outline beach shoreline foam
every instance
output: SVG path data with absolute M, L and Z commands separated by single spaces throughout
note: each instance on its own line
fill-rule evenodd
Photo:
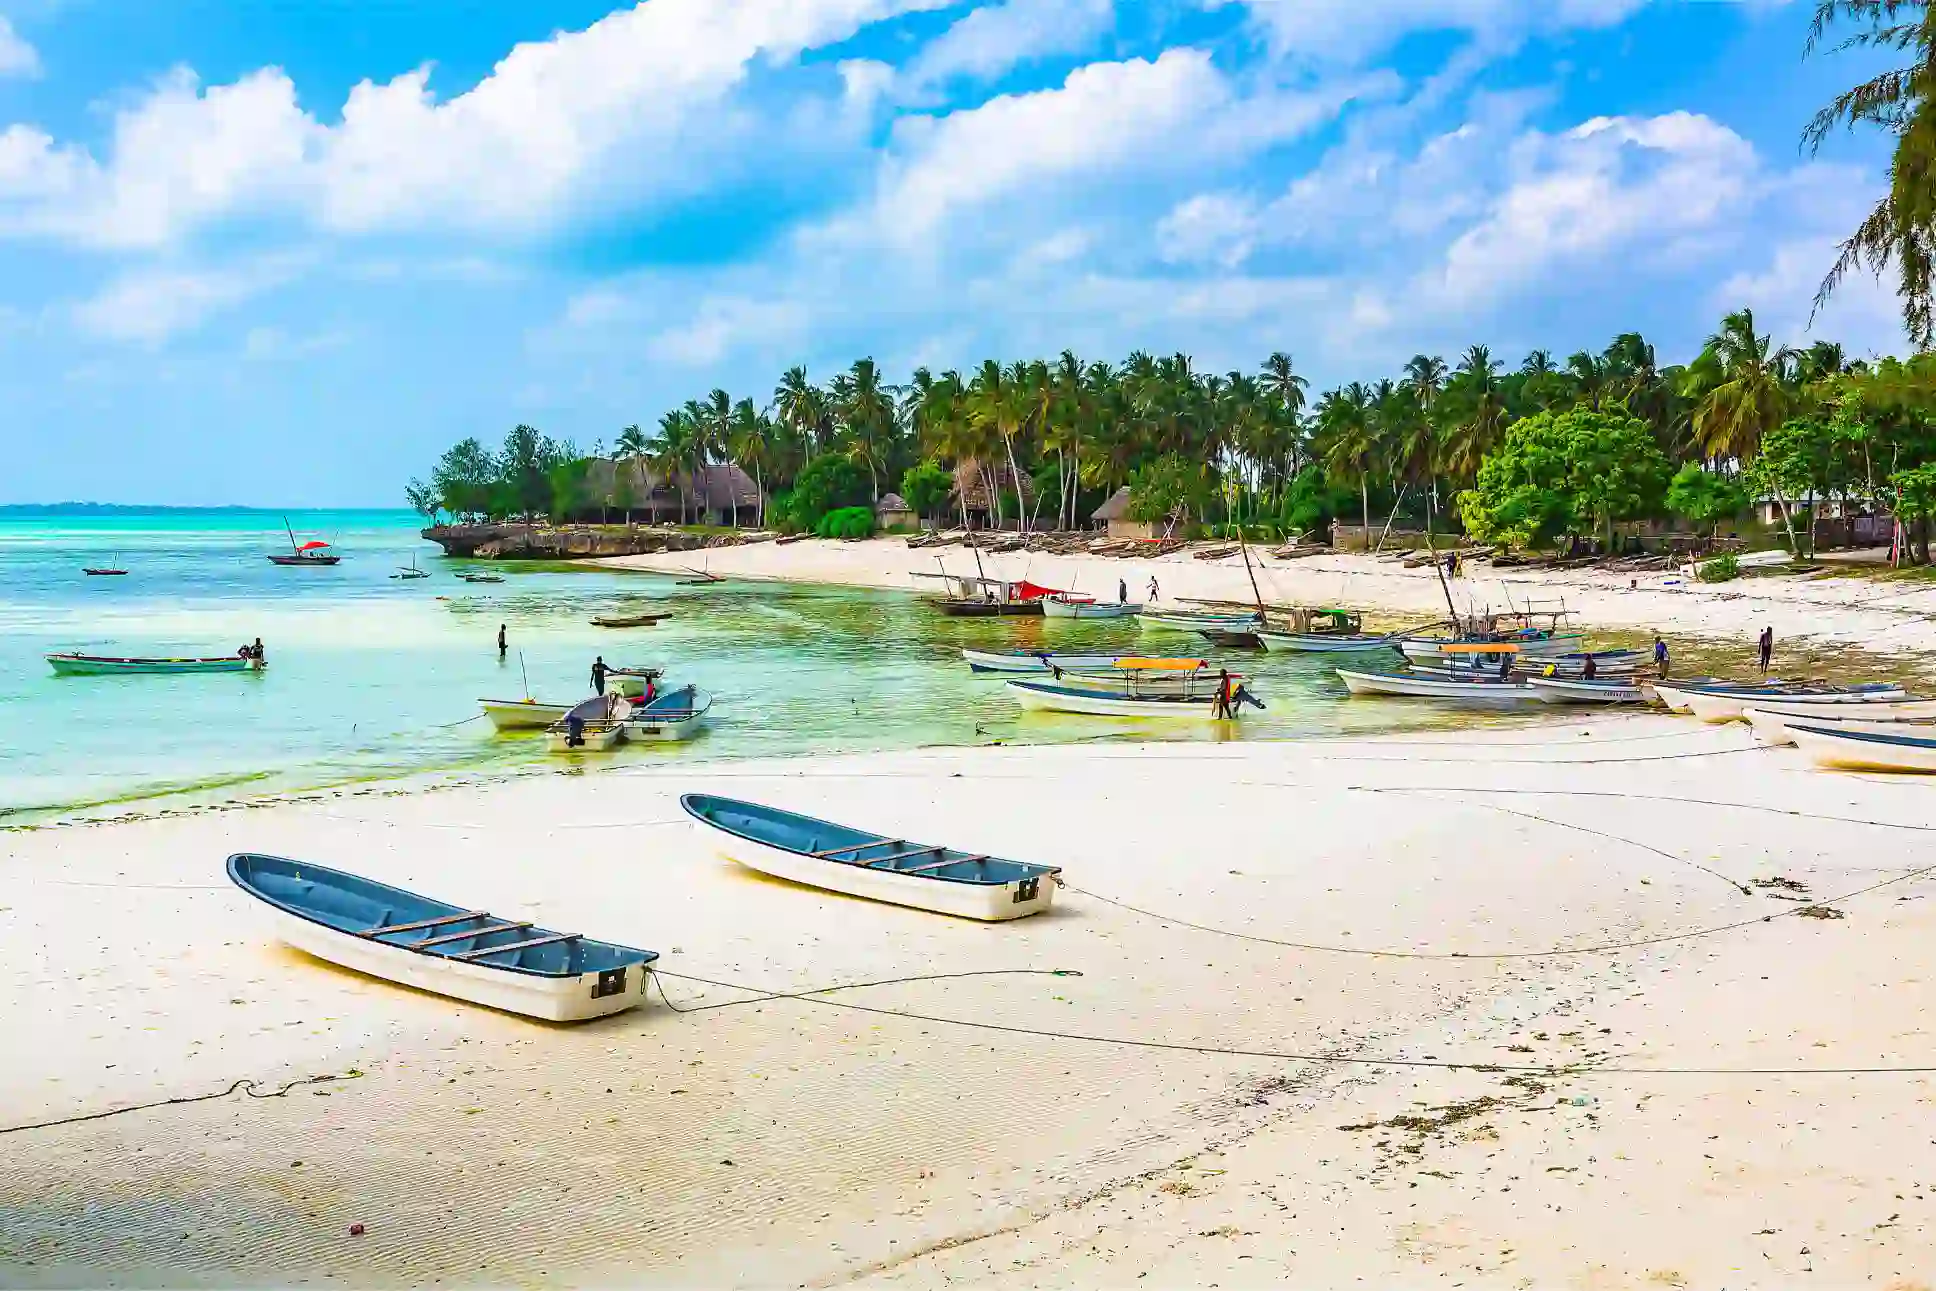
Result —
M 1812 772 L 1794 750 L 1756 749 L 1746 731 L 1643 715 L 1486 732 L 1240 744 L 935 749 L 798 761 L 654 767 L 5 836 L 0 988 L 25 1028 L 0 1076 L 0 1129 L 209 1094 L 252 1079 L 254 1091 L 5 1134 L 0 1231 L 10 1283 L 37 1284 L 329 1283 L 1088 1285 L 1460 1280 L 1472 1286 L 1881 1284 L 1931 1267 L 1925 1144 L 1912 1130 L 1930 1095 L 1928 1049 L 1930 881 L 1915 875 L 1927 815 L 1921 782 Z M 539 1025 L 352 975 L 279 947 L 220 866 L 237 849 L 296 856 L 558 927 L 660 950 L 670 1001 L 579 1028 Z M 993 928 L 776 883 L 724 862 L 675 805 L 681 791 L 714 791 L 1065 868 L 1070 885 L 1049 915 Z

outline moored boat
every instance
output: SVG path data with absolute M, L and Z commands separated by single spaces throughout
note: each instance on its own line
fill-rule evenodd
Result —
M 563 719 L 574 705 L 563 703 L 550 703 L 528 697 L 518 700 L 497 700 L 482 697 L 479 701 L 484 713 L 497 731 L 527 729 L 543 729 Z
M 1218 629 L 1232 631 L 1254 631 L 1261 623 L 1261 616 L 1256 613 L 1220 613 L 1180 610 L 1156 610 L 1146 606 L 1136 614 L 1140 627 L 1156 630 L 1169 630 L 1201 633 L 1207 629 Z
M 1117 602 L 1099 602 L 1093 598 L 1072 593 L 1057 593 L 1042 599 L 1042 612 L 1046 617 L 1065 619 L 1116 619 L 1130 617 L 1138 613 L 1141 607 L 1137 603 Z
M 1367 695 L 1428 698 L 1482 706 L 1510 706 L 1537 701 L 1539 697 L 1530 685 L 1519 681 L 1461 679 L 1404 672 L 1384 672 L 1339 668 L 1335 672 L 1353 696 Z
M 299 950 L 358 972 L 500 1010 L 549 1021 L 577 1021 L 617 1013 L 643 1003 L 654 952 L 601 941 L 446 903 L 329 867 L 272 856 L 239 853 L 228 858 L 227 873 L 236 885 L 269 906 L 278 937 Z
M 1525 679 L 1537 699 L 1547 703 L 1639 704 L 1648 702 L 1646 694 L 1639 684 L 1630 678 L 1585 679 L 1579 678 L 1530 676 Z
M 1583 638 L 1581 633 L 1572 632 L 1543 635 L 1531 631 L 1474 637 L 1404 637 L 1397 646 L 1412 663 L 1441 663 L 1460 657 L 1463 647 L 1490 645 L 1514 645 L 1521 656 L 1565 655 L 1577 653 Z
M 1689 712 L 1703 721 L 1717 724 L 1743 719 L 1744 710 L 1759 700 L 1778 700 L 1791 705 L 1833 707 L 1874 704 L 1904 699 L 1905 693 L 1901 687 L 1882 682 L 1857 687 L 1751 691 L 1691 690 L 1685 696 Z
M 266 558 L 273 564 L 281 566 L 307 566 L 326 567 L 338 564 L 341 558 L 329 552 L 329 543 L 313 539 L 299 544 L 285 516 L 285 525 L 292 551 L 286 555 L 270 555 Z
M 1936 730 L 1936 701 L 1907 701 L 1845 706 L 1821 705 L 1750 705 L 1742 714 L 1751 725 L 1758 740 L 1771 745 L 1791 745 L 1796 742 L 1788 726 L 1794 723 L 1826 726 L 1838 730 L 1858 730 L 1915 734 L 1928 723 Z
M 1401 637 L 1396 634 L 1318 633 L 1287 632 L 1259 628 L 1255 634 L 1259 641 L 1269 652 L 1353 653 L 1395 649 Z
M 664 619 L 671 616 L 667 613 L 641 613 L 628 615 L 612 615 L 594 616 L 590 621 L 592 625 L 604 628 L 622 628 L 648 626 L 653 626 Z
M 1246 702 L 1261 709 L 1264 705 L 1243 686 L 1241 677 L 1223 670 L 1213 673 L 1194 665 L 1199 661 L 1124 660 L 1125 682 L 1109 682 L 1093 674 L 1080 679 L 1012 680 L 1005 683 L 1016 701 L 1026 709 L 1103 716 L 1198 720 L 1235 720 Z
M 771 876 L 827 890 L 928 911 L 985 921 L 1007 921 L 1049 909 L 1061 868 L 1020 862 L 939 846 L 925 846 L 758 804 L 704 794 L 685 794 L 681 805 L 725 858 Z
M 1160 659 L 1133 657 L 1118 660 L 1108 668 L 1080 672 L 1064 671 L 1053 673 L 1050 679 L 1055 686 L 1097 694 L 1131 697 L 1156 694 L 1175 695 L 1195 695 L 1214 689 L 1223 673 L 1200 659 Z
M 57 675 L 126 675 L 260 672 L 265 667 L 264 661 L 237 655 L 209 657 L 110 657 L 71 653 L 51 653 L 44 656 Z
M 1929 773 L 1936 773 L 1936 738 L 1929 734 L 1892 733 L 1846 730 L 1831 725 L 1811 724 L 1798 720 L 1787 726 L 1793 739 L 1818 767 Z
M 1037 585 L 1025 580 L 1015 581 L 947 574 L 929 574 L 916 572 L 911 577 L 941 579 L 944 593 L 928 602 L 944 614 L 955 617 L 1039 616 L 1044 614 L 1043 600 L 1061 590 Z
M 499 584 L 504 582 L 503 577 L 495 574 L 478 572 L 459 573 L 454 576 L 469 584 Z
M 610 751 L 626 738 L 625 722 L 631 710 L 629 702 L 617 694 L 596 695 L 579 703 L 569 710 L 564 717 L 547 727 L 547 746 L 550 751 L 560 753 Z
M 688 739 L 705 727 L 713 700 L 712 693 L 689 684 L 658 693 L 649 703 L 632 705 L 624 720 L 624 732 L 627 740 L 672 742 Z
M 1050 673 L 1056 670 L 1071 671 L 1087 671 L 1110 668 L 1127 656 L 1119 654 L 1076 654 L 1045 651 L 1024 651 L 992 652 L 964 648 L 959 652 L 975 673 Z
M 100 567 L 83 567 L 83 574 L 89 576 L 126 576 L 128 571 L 122 568 Z

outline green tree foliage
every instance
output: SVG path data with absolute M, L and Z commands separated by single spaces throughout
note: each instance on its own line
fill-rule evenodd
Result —
M 1740 565 L 1737 557 L 1731 553 L 1724 554 L 1702 563 L 1697 570 L 1697 578 L 1701 583 L 1719 583 L 1734 580 L 1740 576 Z
M 851 459 L 843 455 L 823 453 L 805 466 L 798 475 L 787 501 L 785 524 L 798 531 L 813 531 L 824 515 L 839 509 L 861 506 L 869 502 L 871 487 L 867 473 Z
M 924 460 L 908 468 L 901 478 L 901 496 L 910 509 L 920 518 L 927 519 L 935 517 L 947 503 L 954 486 L 954 476 L 933 460 Z
M 1559 537 L 1599 531 L 1611 545 L 1613 524 L 1658 508 L 1672 467 L 1639 419 L 1577 407 L 1565 413 L 1542 412 L 1513 424 L 1498 449 L 1483 460 L 1475 488 L 1459 494 L 1459 507 L 1469 530 L 1480 539 L 1520 546 L 1544 545 Z
M 1738 481 L 1709 470 L 1703 463 L 1691 462 L 1682 466 L 1669 483 L 1665 498 L 1668 509 L 1713 532 L 1717 531 L 1720 523 L 1744 511 L 1749 503 L 1747 492 Z
M 1179 453 L 1167 454 L 1135 472 L 1131 479 L 1128 512 L 1129 519 L 1159 524 L 1176 515 L 1186 519 L 1201 512 L 1213 491 L 1203 463 L 1192 461 Z
M 1936 520 L 1936 462 L 1903 469 L 1890 474 L 1889 481 L 1894 513 L 1913 533 L 1918 558 L 1925 563 L 1929 561 L 1929 531 L 1932 520 Z
M 423 515 L 433 523 L 442 507 L 441 499 L 433 486 L 413 478 L 407 486 L 405 492 L 406 500 L 411 509 Z
M 555 522 L 561 522 L 594 503 L 588 485 L 590 461 L 586 459 L 574 459 L 557 462 L 546 473 L 550 499 L 545 513 Z
M 445 452 L 432 472 L 431 485 L 445 510 L 468 520 L 477 520 L 493 514 L 498 474 L 497 461 L 477 438 L 465 438 Z
M 840 539 L 862 539 L 872 536 L 875 526 L 875 517 L 871 506 L 849 506 L 831 511 L 822 516 L 813 527 L 813 531 L 818 537 Z

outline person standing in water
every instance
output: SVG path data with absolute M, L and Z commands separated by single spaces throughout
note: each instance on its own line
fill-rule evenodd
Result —
M 501 663 L 505 659 L 508 648 L 506 626 L 501 623 L 497 633 L 497 649 Z
M 591 684 L 596 694 L 601 695 L 605 693 L 607 666 L 600 655 L 596 658 L 591 670 Z
M 1766 626 L 1763 630 L 1758 640 L 1758 659 L 1760 672 L 1765 676 L 1770 669 L 1774 639 L 1774 634 L 1771 626 Z

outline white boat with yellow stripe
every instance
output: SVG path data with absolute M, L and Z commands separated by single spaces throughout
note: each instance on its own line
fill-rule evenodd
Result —
M 1247 703 L 1260 709 L 1265 706 L 1246 687 L 1241 676 L 1223 669 L 1211 669 L 1204 660 L 1192 658 L 1130 658 L 1117 661 L 1112 672 L 1070 675 L 1044 680 L 1009 680 L 1006 685 L 1017 702 L 1026 709 L 1103 716 L 1222 721 L 1235 719 Z

